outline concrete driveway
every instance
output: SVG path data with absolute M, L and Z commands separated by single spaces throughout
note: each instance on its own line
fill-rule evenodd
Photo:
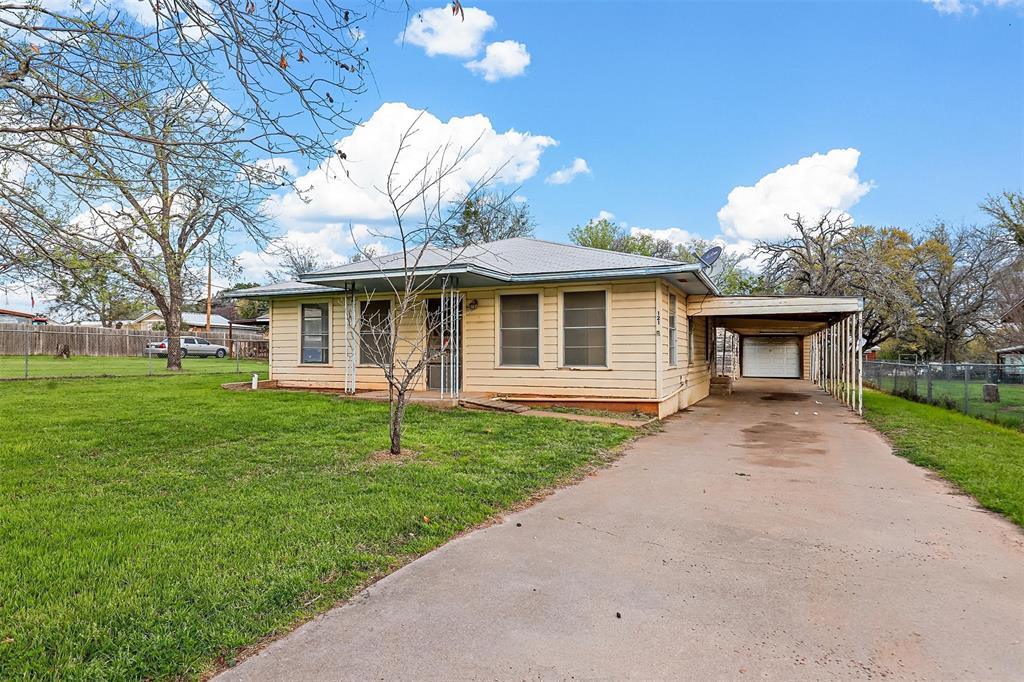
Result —
M 384 579 L 346 604 L 307 624 L 221 677 L 225 680 L 454 679 L 853 679 L 884 678 L 998 680 L 1024 679 L 1024 535 L 1009 523 L 980 509 L 933 476 L 892 455 L 885 442 L 847 410 L 806 382 L 744 379 L 733 397 L 709 399 L 667 422 L 663 433 L 639 441 L 618 464 L 496 525 L 464 536 Z

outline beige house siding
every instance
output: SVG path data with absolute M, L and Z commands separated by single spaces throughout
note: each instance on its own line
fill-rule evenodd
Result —
M 517 399 L 551 399 L 657 403 L 662 417 L 707 396 L 710 372 L 704 349 L 704 319 L 695 319 L 694 358 L 688 358 L 686 295 L 659 279 L 548 286 L 518 286 L 464 290 L 465 302 L 462 333 L 463 392 L 492 394 Z M 299 297 L 275 299 L 271 302 L 270 377 L 283 386 L 343 389 L 348 351 L 346 329 L 345 297 Z M 606 291 L 607 366 L 598 368 L 565 367 L 563 361 L 562 342 L 563 296 L 566 291 Z M 500 365 L 500 295 L 536 293 L 540 298 L 539 367 L 504 366 Z M 329 302 L 331 319 L 330 362 L 326 364 L 304 364 L 300 362 L 300 304 Z M 358 365 L 356 371 L 356 390 L 379 390 L 387 387 L 380 368 Z M 677 296 L 678 362 L 673 366 L 669 363 L 668 305 L 670 292 Z M 421 314 L 400 321 L 402 338 L 415 338 L 423 321 Z M 426 377 L 424 372 L 416 389 L 424 389 Z M 424 300 L 437 294 L 425 292 Z

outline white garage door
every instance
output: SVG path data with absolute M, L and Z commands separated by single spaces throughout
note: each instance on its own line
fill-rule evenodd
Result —
M 800 378 L 800 345 L 798 337 L 743 337 L 742 374 L 746 377 Z

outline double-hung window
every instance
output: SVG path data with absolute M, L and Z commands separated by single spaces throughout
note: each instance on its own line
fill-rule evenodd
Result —
M 535 294 L 500 295 L 500 364 L 504 366 L 539 366 L 539 296 Z
M 668 317 L 669 331 L 669 366 L 676 366 L 678 362 L 677 333 L 676 295 L 670 293 L 669 298 L 669 313 Z
M 372 300 L 362 302 L 360 322 L 360 332 L 359 363 L 366 365 L 381 365 L 388 362 L 387 354 L 391 333 L 390 300 Z
M 308 364 L 325 364 L 329 362 L 329 306 L 325 303 L 318 304 L 301 304 L 301 362 Z
M 563 296 L 563 365 L 571 367 L 607 366 L 606 291 L 587 291 L 585 292 L 565 292 Z

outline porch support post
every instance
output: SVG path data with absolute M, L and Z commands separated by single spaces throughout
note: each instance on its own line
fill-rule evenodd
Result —
M 358 346 L 357 322 L 358 318 L 356 294 L 353 288 L 345 298 L 345 339 L 346 347 L 344 391 L 349 394 L 354 394 L 356 389 L 356 371 Z

